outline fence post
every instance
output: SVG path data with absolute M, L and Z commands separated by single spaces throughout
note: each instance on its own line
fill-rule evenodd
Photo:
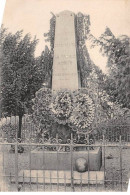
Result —
M 74 191 L 74 187 L 73 178 L 74 180 L 73 175 L 73 134 L 71 132 L 71 143 L 70 144 L 72 145 L 70 145 L 71 159 L 71 187 L 72 191 Z
M 29 169 L 30 175 L 29 173 L 30 177 L 30 191 L 32 191 L 32 181 L 31 168 L 31 141 L 29 137 Z
M 44 152 L 45 148 L 45 143 L 44 132 L 43 135 L 43 145 L 44 143 L 43 147 L 43 189 L 45 193 L 45 170 L 44 169 L 45 169 L 44 165 L 45 167 L 45 156 Z
M 16 189 L 18 192 L 18 142 L 16 139 L 15 148 L 15 179 Z
M 90 158 L 89 153 L 89 149 L 90 151 L 89 144 L 90 144 L 89 139 L 89 133 L 87 136 L 87 143 L 88 147 L 87 145 L 88 155 L 88 191 L 90 191 L 90 182 L 89 184 L 90 180 L 90 169 L 89 164 L 90 163 L 89 159 L 90 161 L 89 156 Z
M 105 145 L 105 136 L 103 134 L 103 146 L 104 144 L 103 149 L 103 157 L 104 161 L 103 159 L 104 167 L 104 190 L 105 188 L 105 148 L 106 150 Z
M 58 169 L 59 163 L 59 155 L 58 154 L 59 150 L 59 146 L 57 145 L 56 145 L 57 159 L 57 189 L 59 192 L 59 173 Z M 58 138 L 59 138 L 58 134 L 56 134 L 56 144 L 58 144 Z
M 16 136 L 15 149 L 15 179 L 16 189 L 18 192 L 18 131 L 16 119 L 16 115 L 15 118 L 15 122 L 16 132 Z
M 119 143 L 120 157 L 120 181 L 121 191 L 122 193 L 122 145 L 121 134 L 120 136 Z

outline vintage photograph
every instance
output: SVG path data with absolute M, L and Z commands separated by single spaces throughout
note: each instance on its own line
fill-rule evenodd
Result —
M 0 192 L 9 192 L 127 192 L 130 176 L 130 0 L 36 0 L 6 0 L 2 24 L 0 28 Z

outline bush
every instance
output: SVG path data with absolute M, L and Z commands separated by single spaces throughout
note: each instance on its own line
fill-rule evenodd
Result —
M 99 124 L 96 130 L 96 134 L 100 136 L 104 135 L 106 137 L 104 138 L 108 140 L 109 141 L 119 141 L 121 135 L 122 139 L 122 140 L 126 141 L 130 141 L 130 125 L 128 120 L 123 117 L 120 117 L 115 119 L 110 119 L 104 122 Z
M 8 141 L 6 142 L 12 143 L 14 139 L 15 141 L 16 137 L 16 132 L 18 128 L 18 125 L 17 124 L 13 124 L 10 123 L 2 125 L 0 129 L 1 129 L 1 137 L 6 140 Z

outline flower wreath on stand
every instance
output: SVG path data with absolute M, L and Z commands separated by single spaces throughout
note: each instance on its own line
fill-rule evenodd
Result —
M 50 105 L 50 109 L 52 114 L 52 116 L 57 123 L 60 124 L 64 125 L 67 124 L 71 127 L 72 131 L 75 131 L 79 133 L 89 133 L 90 131 L 90 127 L 94 119 L 95 113 L 95 107 L 92 99 L 87 93 L 87 92 L 81 89 L 72 92 L 67 90 L 59 91 L 55 93 L 53 93 L 52 100 Z
M 71 92 L 66 90 L 63 91 L 59 91 L 53 94 L 52 99 L 51 105 L 50 105 L 52 116 L 54 117 L 55 121 L 59 123 L 60 124 L 66 125 L 64 124 L 69 123 L 69 119 L 71 115 L 73 106 L 73 96 Z
M 79 90 L 74 92 L 74 97 L 73 110 L 72 114 L 70 118 L 70 125 L 71 123 L 73 127 L 74 125 L 76 130 L 77 127 L 77 131 L 80 133 L 90 133 L 87 131 L 90 131 L 90 126 L 92 123 L 94 119 L 95 113 L 95 107 L 92 99 L 88 94 L 81 90 Z
M 74 91 L 73 92 L 68 90 L 53 91 L 53 93 L 51 90 L 42 88 L 36 94 L 36 96 L 34 100 L 32 119 L 35 124 L 37 132 L 40 135 L 47 132 L 49 133 L 49 136 L 55 135 L 58 131 L 61 133 L 60 139 L 64 139 L 61 141 L 64 141 L 66 136 L 66 141 L 70 136 L 72 131 L 74 131 L 74 134 L 77 138 L 77 136 L 89 134 L 91 130 L 91 126 L 93 122 L 95 114 L 95 107 L 92 98 L 88 95 L 86 91 L 82 89 Z M 74 141 L 78 140 L 76 137 Z
M 53 121 L 51 117 L 50 116 L 50 111 L 49 107 L 51 99 L 51 90 L 47 88 L 42 88 L 36 92 L 36 96 L 34 100 L 33 98 L 33 104 L 34 104 L 32 108 L 33 110 L 32 119 L 34 123 L 38 133 L 40 134 L 44 132 L 48 131 L 52 128 L 53 124 Z

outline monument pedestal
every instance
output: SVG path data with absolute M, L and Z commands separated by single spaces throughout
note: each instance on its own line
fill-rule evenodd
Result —
M 86 159 L 87 162 L 89 162 L 89 171 L 99 171 L 102 165 L 102 152 L 100 147 L 98 147 L 93 150 L 85 151 L 74 151 L 73 153 L 73 157 L 71 157 L 71 152 L 63 152 L 49 151 L 38 151 L 38 149 L 33 150 L 31 153 L 31 170 L 38 170 L 42 169 L 47 170 L 60 170 L 64 171 L 71 170 L 71 163 L 73 163 L 73 169 L 75 172 L 76 168 L 75 163 L 77 159 L 82 158 Z M 89 157 L 89 161 L 88 159 Z
M 41 170 L 21 170 L 19 174 L 19 183 L 30 183 L 30 180 L 32 184 L 34 183 L 45 184 L 71 184 L 71 171 L 59 171 Z M 92 185 L 100 184 L 104 184 L 104 172 L 102 171 L 89 171 L 89 174 L 88 172 L 80 173 L 76 171 L 73 171 L 73 184 L 77 184 L 81 185 L 81 183 L 84 184 L 94 184 Z M 12 179 L 12 182 L 16 182 L 14 181 Z M 24 174 L 24 178 L 23 176 Z
M 58 152 L 42 151 L 38 151 L 38 149 L 33 150 L 31 153 L 31 166 L 30 170 L 21 170 L 18 175 L 18 182 L 21 183 L 28 183 L 35 184 L 52 184 L 67 185 L 71 185 L 72 179 L 73 181 L 73 185 L 88 185 L 86 184 L 94 185 L 98 185 L 96 184 L 102 185 L 104 184 L 105 176 L 103 171 L 100 171 L 100 170 L 102 163 L 102 151 L 100 147 L 98 147 L 94 149 L 96 150 L 84 151 L 74 151 L 73 154 L 73 158 L 72 160 L 71 153 L 72 152 Z M 89 171 L 86 171 L 82 173 L 77 171 L 76 172 L 76 168 L 75 164 L 77 159 L 79 159 L 80 158 L 84 158 L 88 163 L 88 157 L 89 159 Z M 12 177 L 11 180 L 12 183 L 15 182 L 15 178 Z M 73 163 L 73 169 L 71 169 L 71 163 Z

